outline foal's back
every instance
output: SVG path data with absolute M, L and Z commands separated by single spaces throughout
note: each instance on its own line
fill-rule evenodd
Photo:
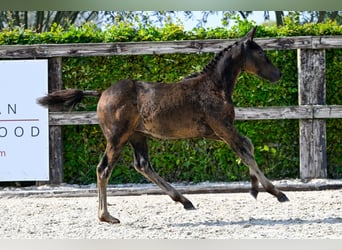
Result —
M 204 111 L 201 102 L 205 102 L 199 94 L 207 91 L 200 91 L 203 85 L 198 83 L 200 79 L 188 79 L 175 83 L 153 83 L 129 80 L 123 80 L 113 85 L 103 92 L 98 105 L 98 111 L 99 121 L 108 123 L 105 117 L 111 116 L 110 120 L 118 125 L 124 123 L 136 131 L 141 132 L 149 136 L 162 139 L 174 139 L 204 137 L 211 135 L 213 131 L 206 125 Z M 130 120 L 134 120 L 134 124 L 131 124 Z

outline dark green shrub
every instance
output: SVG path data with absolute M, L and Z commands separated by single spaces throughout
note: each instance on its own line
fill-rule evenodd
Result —
M 200 54 L 187 54 L 96 57 L 63 58 L 63 80 L 65 88 L 96 89 L 104 89 L 117 81 L 127 78 L 168 83 L 180 80 L 184 76 L 200 70 L 213 57 L 210 52 Z M 164 141 L 149 139 L 151 161 L 157 172 L 171 182 L 233 181 L 248 180 L 248 170 L 224 143 L 201 139 L 170 141 Z M 86 24 L 79 28 L 71 27 L 66 31 L 55 25 L 50 32 L 40 34 L 27 30 L 1 31 L 0 36 L 0 44 L 66 43 L 74 43 L 132 41 L 152 41 L 223 38 L 237 38 L 243 36 L 251 27 L 253 23 L 241 21 L 229 31 L 225 28 L 207 29 L 199 28 L 187 33 L 179 26 L 170 24 L 163 28 L 149 27 L 135 28 L 131 25 L 122 23 L 117 26 L 110 27 L 105 31 L 101 31 L 91 24 Z M 248 136 L 254 143 L 256 160 L 267 176 L 272 179 L 291 178 L 299 178 L 299 133 L 297 120 L 268 120 L 266 121 L 236 121 L 236 125 L 241 134 Z M 236 106 L 244 107 L 257 106 L 279 106 L 298 105 L 297 72 L 297 59 L 295 50 L 286 50 L 282 51 L 267 51 L 272 61 L 282 70 L 283 76 L 279 83 L 273 84 L 243 73 L 239 78 L 233 98 Z M 105 142 L 99 127 L 94 125 L 89 126 L 63 126 L 65 183 L 94 183 L 96 179 L 95 169 L 105 149 Z M 342 35 L 342 27 L 334 23 L 297 25 L 288 21 L 284 27 L 271 27 L 259 26 L 256 36 L 263 37 L 301 36 L 308 35 Z M 342 178 L 342 123 L 340 119 L 327 120 L 327 139 L 328 169 L 329 177 Z M 328 49 L 327 54 L 327 104 L 342 104 L 342 65 L 341 61 L 342 55 L 341 49 Z M 132 169 L 132 149 L 128 146 L 124 150 L 112 174 L 111 183 L 145 182 L 146 180 Z M 86 99 L 76 109 L 95 111 L 97 99 Z

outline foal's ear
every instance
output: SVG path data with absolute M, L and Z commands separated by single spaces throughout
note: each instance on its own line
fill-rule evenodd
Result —
M 252 28 L 245 36 L 246 39 L 252 41 L 255 35 L 256 29 L 256 27 L 252 27 Z

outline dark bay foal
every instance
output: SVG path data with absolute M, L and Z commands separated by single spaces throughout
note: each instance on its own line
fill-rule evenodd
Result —
M 203 138 L 224 141 L 239 156 L 245 165 L 249 167 L 251 183 L 251 193 L 256 199 L 258 192 L 258 184 L 261 183 L 265 190 L 273 195 L 281 202 L 288 201 L 286 195 L 280 191 L 267 179 L 259 168 L 254 158 L 254 146 L 247 137 L 240 135 L 234 126 L 235 117 L 232 96 L 236 81 L 241 72 L 245 71 L 273 82 L 279 81 L 281 73 L 269 60 L 262 49 L 253 39 L 256 28 L 252 28 L 247 35 L 220 52 L 205 66 L 201 72 L 194 74 L 176 83 L 169 84 L 145 82 L 128 79 L 117 82 L 103 92 L 72 90 L 57 91 L 39 99 L 39 103 L 44 106 L 63 105 L 73 105 L 81 101 L 84 96 L 100 96 L 97 108 L 98 120 L 107 142 L 106 150 L 97 168 L 97 178 L 99 201 L 98 216 L 100 220 L 112 223 L 119 223 L 120 221 L 109 214 L 107 207 L 107 185 L 114 166 L 120 155 L 122 149 L 128 142 L 132 145 L 134 152 L 134 168 L 162 189 L 175 201 L 182 203 L 185 209 L 194 209 L 194 205 L 155 172 L 150 163 L 148 152 L 147 137 L 151 136 L 156 138 L 165 139 Z

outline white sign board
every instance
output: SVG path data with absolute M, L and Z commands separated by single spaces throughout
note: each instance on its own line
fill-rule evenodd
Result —
M 36 103 L 37 98 L 47 94 L 48 90 L 48 67 L 47 60 L 14 60 L 10 61 L 0 61 L 0 181 L 28 181 L 49 180 L 49 149 L 48 110 L 40 106 Z

